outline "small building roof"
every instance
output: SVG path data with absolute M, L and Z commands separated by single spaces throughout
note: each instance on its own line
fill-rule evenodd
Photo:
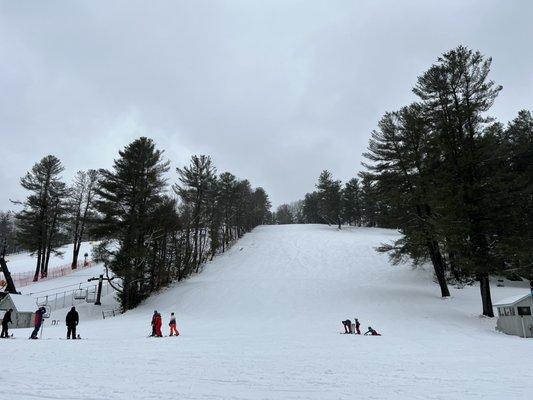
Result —
M 12 299 L 11 300 L 17 312 L 35 312 L 37 308 L 36 302 L 35 298 L 27 295 L 14 294 L 10 294 L 0 301 L 3 303 L 8 299 Z
M 509 297 L 501 300 L 493 304 L 495 306 L 500 306 L 513 305 L 530 296 L 532 295 L 528 293 L 526 294 L 522 294 Z

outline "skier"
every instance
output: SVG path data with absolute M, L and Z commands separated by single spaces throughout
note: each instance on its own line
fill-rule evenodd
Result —
M 77 339 L 76 330 L 76 328 L 79 322 L 79 315 L 75 308 L 76 307 L 72 307 L 70 311 L 68 312 L 66 316 L 67 334 L 67 339 L 70 339 L 72 334 L 72 339 Z
M 158 314 L 157 310 L 154 310 L 154 311 L 151 322 L 152 330 L 151 337 L 156 336 L 156 319 Z
M 353 319 L 355 320 L 355 324 L 356 334 L 360 335 L 361 334 L 360 329 L 360 324 L 357 318 Z
M 368 327 L 368 331 L 367 332 L 366 331 L 364 335 L 380 336 L 382 335 L 377 332 L 377 331 L 370 327 Z
M 45 307 L 40 307 L 35 313 L 34 325 L 34 329 L 30 337 L 30 339 L 38 339 L 38 334 L 43 320 L 43 316 L 46 312 L 46 311 Z
M 177 325 L 175 316 L 173 312 L 172 311 L 170 318 L 169 326 L 170 328 L 170 336 L 174 336 L 172 335 L 174 334 L 179 337 L 179 333 L 177 329 Z
M 157 337 L 163 337 L 161 329 L 162 327 L 162 317 L 160 313 L 157 313 L 155 316 L 155 333 Z
M 0 338 L 9 338 L 8 327 L 8 323 L 12 323 L 11 316 L 13 309 L 8 309 L 10 310 L 6 311 L 2 320 L 2 328 L 0 336 Z
M 345 330 L 344 334 L 350 334 L 352 333 L 351 322 L 348 318 L 347 320 L 343 321 L 342 322 L 343 325 Z

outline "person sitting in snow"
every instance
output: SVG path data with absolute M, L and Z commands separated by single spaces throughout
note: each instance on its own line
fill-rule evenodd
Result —
M 347 319 L 348 320 L 342 321 L 342 325 L 343 324 L 345 330 L 344 334 L 351 334 L 352 332 L 351 324 L 351 320 Z
M 366 331 L 364 335 L 381 336 L 381 334 L 380 334 L 375 330 L 371 327 L 368 327 L 368 331 L 367 332 Z
M 355 324 L 356 334 L 360 335 L 361 334 L 360 329 L 360 323 L 357 318 L 354 318 L 355 322 Z
M 40 329 L 43 319 L 43 315 L 47 313 L 45 307 L 41 307 L 35 312 L 34 325 L 34 329 L 30 337 L 30 339 L 38 339 L 38 333 Z
M 162 327 L 162 317 L 160 313 L 156 313 L 158 314 L 155 317 L 155 335 L 158 337 L 163 337 L 161 329 Z
M 169 324 L 170 330 L 170 336 L 173 336 L 174 334 L 179 337 L 179 333 L 177 329 L 177 325 L 175 316 L 173 312 L 172 311 Z

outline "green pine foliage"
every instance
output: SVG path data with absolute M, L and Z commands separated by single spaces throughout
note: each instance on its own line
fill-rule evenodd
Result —
M 33 281 L 47 277 L 49 260 L 52 254 L 60 254 L 57 248 L 66 242 L 65 231 L 63 227 L 67 213 L 66 198 L 68 194 L 68 190 L 61 177 L 64 168 L 58 158 L 52 155 L 48 155 L 35 164 L 32 168 L 21 180 L 21 186 L 30 193 L 25 201 L 16 203 L 22 205 L 23 210 L 17 214 L 17 241 L 22 248 L 37 255 L 36 267 Z
M 239 180 L 229 172 L 224 172 L 219 177 L 209 156 L 201 155 L 192 157 L 189 165 L 176 169 L 178 182 L 170 187 L 167 182 L 166 174 L 169 169 L 169 163 L 163 160 L 163 153 L 150 138 L 139 138 L 121 150 L 112 170 L 100 170 L 94 205 L 97 216 L 90 233 L 103 241 L 96 252 L 99 259 L 105 262 L 114 276 L 120 278 L 120 283 L 113 282 L 119 294 L 119 299 L 124 310 L 133 308 L 149 295 L 176 280 L 180 281 L 193 273 L 197 273 L 205 262 L 224 251 L 241 236 L 266 220 L 269 216 L 270 203 L 266 192 L 261 188 L 253 188 L 248 180 Z

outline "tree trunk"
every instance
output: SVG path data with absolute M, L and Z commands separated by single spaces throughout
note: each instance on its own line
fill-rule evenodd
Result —
M 74 244 L 73 251 L 73 257 L 71 267 L 71 269 L 75 269 L 77 268 L 79 253 L 80 248 L 80 244 L 78 244 L 78 240 L 76 239 L 74 240 L 76 240 Z
M 490 288 L 489 273 L 479 273 L 477 277 L 480 283 L 480 289 L 482 301 L 483 309 L 483 315 L 490 317 L 494 317 Z
M 39 278 L 40 267 L 41 261 L 41 248 L 39 248 L 38 251 L 37 263 L 35 272 L 33 280 L 35 282 L 37 282 Z
M 441 297 L 449 297 L 450 295 L 449 289 L 446 281 L 445 272 L 446 268 L 445 263 L 439 248 L 437 242 L 430 240 L 429 239 L 427 244 L 430 255 L 431 260 L 434 267 L 435 274 L 439 285 L 441 290 Z

